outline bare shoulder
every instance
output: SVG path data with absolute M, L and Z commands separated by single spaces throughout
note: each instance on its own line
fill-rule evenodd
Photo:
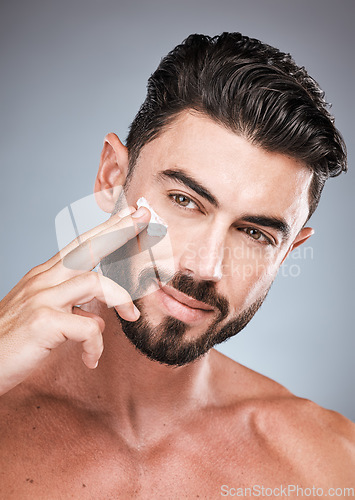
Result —
M 232 392 L 235 402 L 232 406 L 234 410 L 234 415 L 236 422 L 241 414 L 247 415 L 248 425 L 256 439 L 262 441 L 271 454 L 278 455 L 282 461 L 288 460 L 291 468 L 299 472 L 300 476 L 332 485 L 354 486 L 355 456 L 355 424 L 335 411 L 324 409 L 312 401 L 294 396 L 291 392 L 278 383 L 223 356 L 222 361 L 232 385 L 237 385 L 238 379 L 243 388 L 240 393 Z
M 277 449 L 280 454 L 287 456 L 292 466 L 298 468 L 304 475 L 335 486 L 354 486 L 355 454 L 355 425 L 348 419 L 336 412 L 322 408 L 314 402 L 293 396 L 287 398 L 262 401 L 254 416 L 254 420 L 257 431 L 270 445 Z

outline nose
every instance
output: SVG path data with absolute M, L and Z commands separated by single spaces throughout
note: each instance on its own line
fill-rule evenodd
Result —
M 221 280 L 222 276 L 222 268 L 223 260 L 225 235 L 221 229 L 212 231 L 211 228 L 206 228 L 206 231 L 201 232 L 185 244 L 183 252 L 181 256 L 179 266 L 181 271 L 192 273 L 197 279 L 217 282 Z

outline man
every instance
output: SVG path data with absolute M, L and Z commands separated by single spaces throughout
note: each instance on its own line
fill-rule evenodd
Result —
M 1 303 L 0 335 L 1 371 L 1 498 L 216 498 L 221 496 L 285 496 L 285 486 L 290 496 L 347 495 L 354 486 L 354 425 L 343 417 L 290 394 L 285 388 L 218 353 L 212 346 L 239 332 L 250 320 L 264 300 L 282 262 L 292 250 L 307 240 L 314 231 L 305 224 L 317 206 L 325 180 L 346 170 L 345 147 L 325 107 L 322 93 L 313 79 L 288 56 L 271 47 L 236 33 L 225 33 L 216 38 L 193 34 L 165 58 L 149 80 L 147 97 L 131 126 L 125 147 L 114 133 L 105 138 L 95 189 L 98 206 L 113 214 L 109 221 L 79 238 L 52 259 L 29 272 Z M 145 260 L 138 251 L 121 271 L 117 253 L 127 243 L 143 240 L 151 213 L 145 208 L 136 209 L 138 198 L 145 197 L 167 226 L 173 257 Z M 101 261 L 101 274 L 91 271 Z M 84 364 L 77 359 L 82 350 Z

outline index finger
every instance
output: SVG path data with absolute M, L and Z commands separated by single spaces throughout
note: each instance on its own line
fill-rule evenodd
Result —
M 90 238 L 115 225 L 123 218 L 137 210 L 132 206 L 128 206 L 109 218 L 109 219 L 79 235 L 70 242 L 60 249 L 60 251 L 38 267 L 38 272 L 46 271 L 55 266 L 59 262 L 63 260 L 66 255 Z
M 143 207 L 132 214 L 118 220 L 116 224 L 112 225 L 98 233 L 95 234 L 66 254 L 62 260 L 55 265 L 63 265 L 65 268 L 82 272 L 89 271 L 96 267 L 102 259 L 124 245 L 130 240 L 139 234 L 148 224 L 150 217 L 150 211 Z

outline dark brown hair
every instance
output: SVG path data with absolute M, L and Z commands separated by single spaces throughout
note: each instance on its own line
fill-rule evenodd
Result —
M 324 93 L 314 79 L 309 76 L 304 67 L 298 67 L 289 54 L 284 53 L 273 47 L 238 33 L 226 33 L 213 37 L 196 34 L 191 35 L 162 59 L 157 69 L 148 80 L 146 98 L 130 127 L 127 142 L 130 161 L 128 181 L 143 146 L 158 136 L 171 121 L 182 111 L 192 109 L 205 114 L 217 122 L 270 152 L 276 152 L 290 156 L 305 163 L 313 172 L 309 201 L 309 218 L 317 207 L 325 181 L 346 171 L 346 149 L 343 139 L 335 127 L 324 98 Z

